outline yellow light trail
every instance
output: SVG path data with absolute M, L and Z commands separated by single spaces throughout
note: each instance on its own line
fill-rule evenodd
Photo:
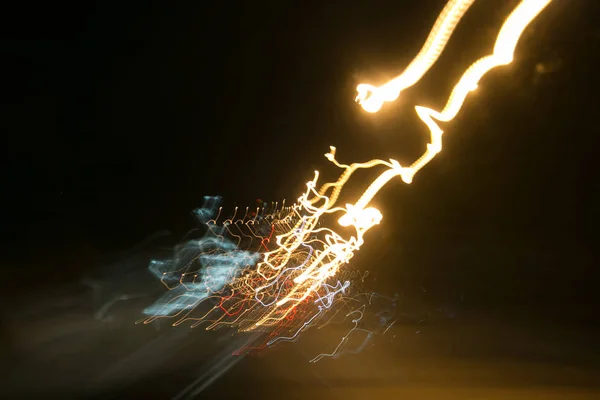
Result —
M 382 221 L 382 213 L 370 204 L 379 191 L 393 178 L 399 177 L 406 183 L 411 183 L 415 175 L 441 151 L 443 131 L 437 122 L 449 122 L 458 115 L 469 93 L 476 89 L 481 78 L 492 69 L 512 62 L 516 46 L 525 28 L 552 0 L 522 0 L 507 18 L 499 31 L 492 54 L 478 60 L 467 68 L 452 90 L 443 109 L 439 111 L 422 106 L 416 106 L 415 111 L 429 131 L 430 139 L 423 154 L 409 166 L 403 166 L 393 158 L 388 161 L 377 159 L 361 163 L 341 164 L 336 159 L 336 148 L 332 146 L 326 158 L 343 171 L 337 180 L 318 187 L 319 172 L 315 170 L 314 179 L 306 184 L 306 190 L 293 206 L 283 208 L 278 213 L 278 222 L 271 223 L 271 234 L 275 233 L 275 245 L 263 253 L 255 268 L 248 268 L 229 282 L 229 294 L 223 297 L 223 291 L 209 293 L 207 299 L 221 299 L 207 313 L 197 318 L 188 316 L 197 303 L 170 317 L 179 319 L 175 325 L 189 319 L 201 322 L 210 322 L 208 329 L 216 329 L 221 326 L 235 326 L 241 331 L 251 331 L 262 327 L 277 331 L 282 326 L 291 330 L 286 321 L 293 320 L 297 312 L 304 313 L 299 322 L 294 325 L 297 333 L 319 320 L 333 301 L 333 296 L 345 290 L 349 283 L 331 285 L 333 279 L 344 273 L 343 266 L 348 263 L 364 243 L 364 234 Z M 422 49 L 401 75 L 378 87 L 366 84 L 358 84 L 356 100 L 366 112 L 375 113 L 387 102 L 395 101 L 402 91 L 416 84 L 438 59 L 456 26 L 475 0 L 450 0 L 439 15 Z M 354 204 L 338 205 L 342 191 L 357 170 L 376 168 L 385 169 L 377 178 L 370 182 Z M 246 220 L 248 209 L 240 221 L 226 220 L 226 226 L 245 227 L 252 236 L 260 238 L 252 229 L 254 221 Z M 346 238 L 333 229 L 321 225 L 334 215 Z M 240 229 L 240 235 L 232 234 L 239 242 L 243 233 Z M 216 219 L 209 221 L 209 227 L 216 224 Z M 309 305 L 298 311 L 302 302 Z M 257 240 L 270 242 L 270 237 Z M 147 323 L 159 316 L 147 318 Z M 176 296 L 172 301 L 179 301 Z
M 450 0 L 439 15 L 424 45 L 418 54 L 409 65 L 402 74 L 379 87 L 375 87 L 368 84 L 358 84 L 356 100 L 367 111 L 373 113 L 377 112 L 385 102 L 392 102 L 398 99 L 401 92 L 417 83 L 438 59 L 450 38 L 454 30 L 463 16 L 475 0 Z
M 444 108 L 441 112 L 422 106 L 416 106 L 415 110 L 420 118 L 430 130 L 431 141 L 427 146 L 426 150 L 410 167 L 402 167 L 396 160 L 390 160 L 394 167 L 380 175 L 363 194 L 354 207 L 360 209 L 366 206 L 380 189 L 394 176 L 400 176 L 405 183 L 411 183 L 414 175 L 435 157 L 442 149 L 442 130 L 434 120 L 448 122 L 456 117 L 469 93 L 477 89 L 480 79 L 493 68 L 511 63 L 514 57 L 514 53 L 518 40 L 527 26 L 552 0 L 523 0 L 507 18 L 498 35 L 494 48 L 493 54 L 482 58 L 471 65 L 464 73 L 452 91 Z M 383 85 L 377 92 L 392 90 Z M 367 106 L 366 112 L 371 109 Z
M 286 296 L 281 299 L 256 322 L 255 327 L 280 320 L 288 314 L 274 317 L 275 308 L 290 302 L 298 303 L 304 300 L 329 278 L 335 274 L 342 264 L 347 263 L 364 242 L 363 237 L 366 232 L 381 221 L 383 215 L 376 208 L 367 207 L 376 194 L 393 178 L 399 176 L 406 183 L 411 183 L 414 176 L 442 150 L 442 130 L 434 120 L 448 122 L 458 114 L 468 94 L 476 88 L 481 78 L 493 68 L 512 62 L 516 45 L 524 30 L 535 17 L 549 4 L 551 0 L 523 0 L 506 19 L 498 35 L 492 54 L 478 60 L 467 69 L 453 89 L 444 108 L 441 112 L 422 106 L 415 107 L 417 114 L 430 131 L 431 141 L 422 155 L 408 167 L 403 167 L 395 160 L 373 160 L 363 164 L 343 165 L 336 162 L 334 146 L 326 157 L 345 171 L 335 183 L 325 184 L 317 194 L 314 190 L 318 176 L 316 171 L 314 180 L 308 183 L 308 190 L 298 201 L 301 207 L 310 212 L 310 225 L 314 227 L 321 216 L 327 213 L 344 212 L 337 222 L 344 227 L 353 227 L 357 234 L 347 241 L 328 229 L 328 243 L 322 251 L 294 282 L 295 286 Z M 459 21 L 474 0 L 448 2 L 435 24 L 423 48 L 404 73 L 378 88 L 367 84 L 358 85 L 356 99 L 366 112 L 377 112 L 385 102 L 396 100 L 402 90 L 416 84 L 438 58 Z M 354 205 L 348 204 L 344 207 L 333 207 L 343 186 L 357 168 L 370 168 L 378 165 L 389 167 L 371 183 Z M 278 241 L 280 247 L 273 252 L 278 256 L 282 253 L 290 255 L 311 232 L 310 228 L 304 235 L 286 243 Z M 270 265 L 269 259 L 273 254 L 267 254 L 262 267 L 269 266 L 272 271 L 282 268 Z M 329 197 L 325 195 L 331 188 L 332 192 Z M 315 203 L 322 203 L 321 207 L 314 207 Z M 307 196 L 312 192 L 316 195 L 311 198 Z

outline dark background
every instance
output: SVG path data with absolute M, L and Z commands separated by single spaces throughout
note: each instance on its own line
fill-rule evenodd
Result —
M 254 205 L 255 199 L 294 201 L 316 169 L 334 172 L 323 156 L 333 144 L 342 163 L 392 157 L 406 164 L 422 153 L 429 136 L 412 109 L 417 104 L 439 109 L 466 66 L 491 51 L 499 27 L 518 1 L 474 3 L 441 57 L 422 81 L 376 115 L 366 114 L 352 101 L 357 82 L 382 83 L 400 73 L 418 51 L 445 2 L 430 1 L 332 1 L 311 5 L 304 2 L 145 3 L 90 2 L 36 5 L 21 3 L 3 11 L 2 141 L 2 350 L 14 373 L 6 389 L 24 398 L 48 392 L 77 397 L 92 390 L 85 383 L 130 349 L 150 339 L 144 328 L 122 320 L 118 328 L 95 325 L 89 292 L 78 283 L 89 274 L 111 276 L 102 282 L 129 293 L 136 282 L 117 261 L 104 269 L 106 255 L 125 250 L 163 228 L 180 235 L 193 226 L 190 211 L 201 205 L 203 195 L 222 195 L 229 204 Z M 369 398 L 424 387 L 441 393 L 413 392 L 414 398 L 451 398 L 449 386 L 487 392 L 542 386 L 546 397 L 594 385 L 598 367 L 598 308 L 596 234 L 598 221 L 597 168 L 597 49 L 600 44 L 597 4 L 583 0 L 564 2 L 556 0 L 527 29 L 519 42 L 514 63 L 489 72 L 466 102 L 458 118 L 445 126 L 444 149 L 409 185 L 394 181 L 374 201 L 384 214 L 383 224 L 370 232 L 356 265 L 377 272 L 380 292 L 428 293 L 428 305 L 452 304 L 461 310 L 452 321 L 429 325 L 426 335 L 416 335 L 412 326 L 398 328 L 401 337 L 381 349 L 312 366 L 290 345 L 258 359 L 243 360 L 212 386 L 213 393 L 231 397 L 242 388 L 244 396 L 274 394 L 272 398 L 303 398 L 300 389 L 348 398 L 348 387 L 356 398 Z M 205 331 L 192 331 L 185 340 L 202 344 L 204 354 L 172 360 L 157 372 L 128 377 L 127 367 L 118 371 L 124 384 L 113 388 L 108 383 L 94 393 L 121 393 L 125 385 L 131 396 L 152 393 L 167 399 L 195 379 L 197 367 L 210 360 Z M 39 339 L 52 329 L 75 338 L 60 344 Z M 105 339 L 82 341 L 75 351 L 68 344 L 96 334 Z M 137 304 L 129 304 L 128 318 L 135 322 Z M 66 318 L 83 330 L 75 335 Z M 422 298 L 414 294 L 411 304 L 418 308 Z M 321 337 L 323 347 L 338 342 Z M 37 388 L 27 387 L 28 380 L 37 380 Z

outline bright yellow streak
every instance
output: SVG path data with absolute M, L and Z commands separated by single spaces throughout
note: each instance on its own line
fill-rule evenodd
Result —
M 275 324 L 289 314 L 291 307 L 286 311 L 275 316 L 277 308 L 290 302 L 296 305 L 318 290 L 328 278 L 334 276 L 341 266 L 349 261 L 364 242 L 363 236 L 372 227 L 380 223 L 382 216 L 377 208 L 367 207 L 376 194 L 394 177 L 399 176 L 405 183 L 411 183 L 415 175 L 442 150 L 442 130 L 434 120 L 448 122 L 458 114 L 468 94 L 477 88 L 479 80 L 491 69 L 512 62 L 516 45 L 525 28 L 552 0 L 523 0 L 507 18 L 498 35 L 492 54 L 477 61 L 466 70 L 452 91 L 444 108 L 441 112 L 422 106 L 415 107 L 417 114 L 430 131 L 431 141 L 422 155 L 408 167 L 403 167 L 395 160 L 373 160 L 361 164 L 343 165 L 336 162 L 334 146 L 326 157 L 338 167 L 345 169 L 337 182 L 323 185 L 318 193 L 315 189 L 318 175 L 316 170 L 314 180 L 308 183 L 306 193 L 298 199 L 298 205 L 308 213 L 301 235 L 289 233 L 277 237 L 278 248 L 265 256 L 264 260 L 258 267 L 259 274 L 267 281 L 275 279 L 297 249 L 315 233 L 326 232 L 322 250 L 316 251 L 310 262 L 294 280 L 294 287 L 272 307 L 268 307 L 251 329 L 263 325 Z M 377 112 L 385 101 L 395 101 L 402 90 L 415 84 L 438 58 L 457 24 L 474 0 L 450 0 L 439 16 L 423 48 L 402 75 L 377 88 L 366 84 L 357 85 L 357 100 L 367 112 Z M 334 207 L 342 189 L 353 173 L 360 168 L 371 168 L 378 165 L 387 166 L 386 170 L 369 185 L 355 204 L 348 204 L 344 207 Z M 336 212 L 344 213 L 337 222 L 342 226 L 354 228 L 356 235 L 346 240 L 331 229 L 315 229 L 321 216 Z M 259 294 L 264 287 L 256 290 Z
M 389 160 L 394 166 L 393 172 L 387 171 L 380 175 L 364 193 L 356 204 L 356 208 L 361 209 L 367 205 L 375 195 L 389 180 L 398 175 L 407 183 L 411 183 L 414 175 L 435 157 L 442 149 L 442 130 L 434 120 L 447 122 L 456 117 L 469 93 L 477 88 L 480 80 L 485 74 L 495 67 L 511 63 L 514 57 L 514 52 L 518 41 L 524 30 L 535 17 L 549 4 L 551 0 L 523 0 L 513 11 L 506 20 L 499 33 L 495 44 L 493 54 L 482 58 L 477 61 L 468 68 L 455 86 L 444 108 L 441 112 L 422 106 L 416 106 L 415 109 L 419 117 L 430 130 L 431 141 L 427 146 L 426 152 L 409 167 L 401 167 L 399 163 L 394 160 Z
M 378 88 L 368 84 L 360 84 L 356 87 L 358 93 L 355 100 L 360 103 L 364 110 L 373 113 L 378 112 L 385 102 L 392 102 L 398 99 L 401 92 L 417 83 L 432 66 L 442 53 L 454 30 L 463 16 L 475 0 L 450 0 L 439 15 L 424 45 L 418 54 L 409 65 L 402 74 Z
M 549 4 L 551 0 L 522 0 L 505 21 L 497 37 L 492 54 L 480 59 L 467 68 L 453 89 L 442 111 L 420 106 L 415 107 L 416 113 L 430 131 L 430 140 L 424 153 L 408 167 L 404 167 L 396 160 L 375 160 L 347 165 L 341 164 L 335 158 L 336 148 L 332 147 L 326 158 L 343 171 L 336 182 L 325 183 L 317 190 L 319 172 L 315 171 L 314 179 L 307 183 L 305 192 L 292 207 L 286 209 L 287 217 L 279 222 L 286 228 L 278 231 L 284 233 L 276 236 L 276 248 L 266 253 L 256 268 L 234 279 L 231 284 L 232 292 L 241 293 L 242 301 L 234 302 L 234 309 L 246 307 L 232 322 L 223 314 L 206 329 L 212 329 L 222 325 L 236 324 L 241 331 L 250 331 L 262 326 L 275 326 L 290 315 L 301 302 L 311 300 L 320 307 L 326 307 L 325 303 L 315 301 L 329 279 L 335 276 L 363 244 L 365 232 L 382 221 L 382 212 L 369 205 L 378 192 L 392 179 L 399 176 L 405 183 L 411 183 L 415 175 L 442 150 L 442 130 L 436 121 L 449 122 L 459 113 L 468 94 L 476 88 L 481 78 L 493 68 L 512 62 L 516 45 L 524 30 L 535 17 Z M 450 0 L 440 14 L 422 49 L 401 75 L 379 87 L 363 84 L 358 85 L 356 99 L 367 112 L 377 112 L 385 102 L 395 101 L 403 90 L 417 83 L 437 60 L 455 28 L 474 0 Z M 354 204 L 336 205 L 345 185 L 357 170 L 383 167 L 384 171 L 368 185 Z M 332 229 L 319 226 L 322 219 L 332 214 L 340 215 L 338 223 L 350 237 L 346 239 Z M 190 312 L 181 310 L 180 324 Z M 197 320 L 206 319 L 208 313 Z

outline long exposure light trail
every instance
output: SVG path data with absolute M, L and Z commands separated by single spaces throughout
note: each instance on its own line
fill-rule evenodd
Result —
M 522 0 L 507 18 L 498 33 L 492 53 L 478 60 L 468 67 L 454 87 L 441 111 L 418 105 L 414 110 L 429 131 L 430 139 L 423 154 L 407 167 L 394 160 L 374 160 L 346 165 L 336 161 L 336 148 L 332 146 L 326 158 L 343 171 L 336 181 L 323 184 L 317 191 L 319 172 L 315 171 L 313 180 L 306 184 L 306 190 L 292 206 L 260 206 L 255 213 L 236 218 L 237 208 L 232 217 L 217 224 L 221 211 L 211 198 L 195 215 L 209 228 L 209 235 L 179 248 L 172 260 L 154 262 L 150 268 L 170 290 L 164 299 L 146 310 L 145 324 L 160 318 L 175 318 L 174 326 L 188 320 L 194 325 L 207 323 L 206 329 L 217 329 L 224 326 L 234 327 L 241 332 L 256 331 L 268 334 L 263 344 L 252 348 L 263 348 L 282 341 L 293 341 L 311 326 L 326 326 L 338 315 L 361 315 L 352 320 L 356 332 L 364 310 L 352 294 L 348 263 L 363 244 L 365 234 L 383 219 L 382 213 L 370 204 L 379 191 L 396 176 L 407 183 L 441 151 L 443 131 L 437 122 L 449 122 L 458 115 L 469 93 L 477 89 L 479 81 L 492 69 L 512 62 L 518 41 L 526 28 L 552 0 Z M 378 87 L 366 84 L 358 84 L 356 100 L 366 112 L 375 113 L 387 102 L 395 101 L 402 91 L 418 83 L 439 57 L 459 22 L 475 0 L 450 0 L 439 15 L 422 49 L 401 75 Z M 355 202 L 338 205 L 344 187 L 359 169 L 385 168 L 360 194 Z M 338 350 L 318 356 L 315 360 L 336 354 Z M 338 229 L 332 228 L 331 218 L 337 218 Z M 205 309 L 192 314 L 202 304 L 206 305 Z M 347 341 L 346 337 L 338 348 Z
M 355 209 L 362 210 L 385 184 L 395 176 L 400 176 L 404 182 L 411 183 L 414 175 L 435 157 L 442 149 L 442 136 L 443 132 L 434 120 L 448 122 L 455 118 L 459 112 L 468 94 L 477 89 L 479 80 L 493 68 L 511 63 L 514 57 L 514 52 L 518 41 L 523 32 L 530 22 L 549 4 L 551 0 L 523 0 L 506 20 L 500 31 L 495 44 L 493 54 L 479 59 L 468 68 L 455 86 L 444 108 L 441 112 L 422 106 L 416 106 L 415 110 L 420 118 L 430 130 L 431 141 L 427 146 L 427 150 L 412 164 L 408 167 L 402 167 L 396 160 L 389 160 L 393 167 L 379 176 L 364 193 L 354 207 Z M 377 93 L 390 90 L 385 84 Z M 371 112 L 371 106 L 362 106 L 367 111 Z M 360 92 L 361 85 L 356 89 Z
M 439 15 L 422 49 L 401 75 L 378 87 L 363 83 L 358 85 L 356 99 L 366 111 L 374 113 L 380 110 L 384 102 L 392 102 L 397 100 L 401 92 L 417 83 L 438 59 L 450 38 L 454 30 L 466 12 L 475 0 L 450 0 Z

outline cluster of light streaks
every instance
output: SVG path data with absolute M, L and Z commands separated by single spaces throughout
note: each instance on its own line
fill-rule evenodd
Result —
M 311 269 L 336 260 L 344 251 L 351 253 L 357 245 L 352 243 L 335 248 L 336 241 L 344 245 L 344 240 L 330 229 L 320 228 L 320 221 L 310 218 L 300 205 L 261 207 L 250 218 L 248 210 L 237 218 L 237 208 L 232 217 L 219 221 L 222 210 L 216 206 L 217 198 L 208 197 L 203 208 L 196 210 L 196 214 L 208 231 L 199 239 L 191 239 L 176 248 L 173 256 L 166 260 L 153 260 L 149 268 L 169 290 L 160 300 L 144 311 L 149 316 L 142 321 L 147 324 L 159 318 L 175 318 L 174 326 L 187 322 L 194 326 L 205 324 L 207 329 L 218 329 L 222 327 L 234 327 L 241 331 L 269 332 L 262 344 L 241 348 L 239 353 L 297 339 L 301 332 L 311 326 L 324 325 L 338 319 L 340 309 L 348 309 L 346 303 L 358 304 L 349 295 L 350 280 L 327 281 L 315 288 L 315 280 L 324 278 L 311 274 Z M 300 248 L 293 248 L 295 238 Z M 312 224 L 305 229 L 307 219 Z M 360 289 L 360 284 L 355 284 L 353 289 Z M 336 270 L 328 272 L 332 277 Z M 350 271 L 343 271 L 342 277 Z
M 251 348 L 263 348 L 280 342 L 296 340 L 309 327 L 324 327 L 340 315 L 350 319 L 354 326 L 331 353 L 318 355 L 313 361 L 339 354 L 351 333 L 358 331 L 365 305 L 357 299 L 362 295 L 359 284 L 347 278 L 350 271 L 348 263 L 363 244 L 365 234 L 382 220 L 381 211 L 369 205 L 378 192 L 393 178 L 399 177 L 406 183 L 411 183 L 415 175 L 442 150 L 442 130 L 436 121 L 447 122 L 456 117 L 470 92 L 476 89 L 481 78 L 493 68 L 511 63 L 519 37 L 531 22 L 552 0 L 522 0 L 505 21 L 497 37 L 492 54 L 480 59 L 467 68 L 453 89 L 443 109 L 438 111 L 422 106 L 415 106 L 416 113 L 430 131 L 430 140 L 424 153 L 409 166 L 403 166 L 396 160 L 375 160 L 347 165 L 339 163 L 335 156 L 336 148 L 332 147 L 326 158 L 343 171 L 337 181 L 323 184 L 318 190 L 319 171 L 315 171 L 314 179 L 306 184 L 306 190 L 292 206 L 258 210 L 251 219 L 247 208 L 244 216 L 234 216 L 218 223 L 219 213 L 213 203 L 197 212 L 208 228 L 209 235 L 178 250 L 170 262 L 155 261 L 151 267 L 170 290 L 171 294 L 147 310 L 146 324 L 158 318 L 175 318 L 174 326 L 188 320 L 192 325 L 207 324 L 206 329 L 232 327 L 241 332 L 264 332 L 268 335 L 261 345 Z M 366 112 L 376 113 L 386 102 L 396 101 L 402 91 L 416 84 L 437 60 L 456 27 L 474 0 L 450 0 L 439 16 L 423 48 L 401 75 L 378 87 L 366 84 L 357 85 L 357 100 Z M 357 170 L 381 167 L 385 170 L 370 183 L 354 203 L 339 204 L 342 189 Z M 332 230 L 332 219 L 337 218 L 338 228 Z

